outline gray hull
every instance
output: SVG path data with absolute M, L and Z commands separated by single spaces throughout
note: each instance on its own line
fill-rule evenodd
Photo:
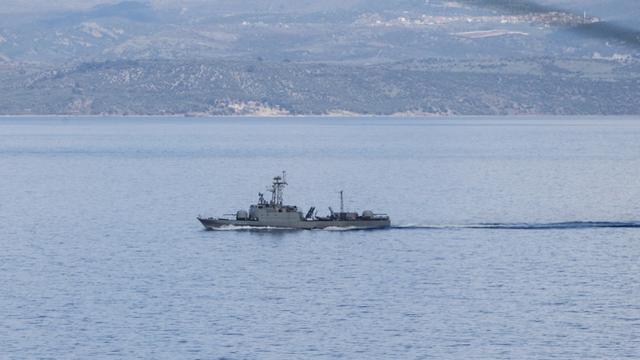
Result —
M 249 206 L 249 211 L 241 210 L 236 212 L 235 219 L 223 218 L 204 218 L 198 217 L 198 219 L 206 229 L 215 229 L 232 226 L 243 228 L 266 228 L 289 229 L 321 229 L 330 228 L 353 229 L 372 229 L 385 228 L 390 226 L 389 216 L 385 214 L 376 214 L 369 210 L 363 211 L 361 215 L 356 212 L 345 212 L 343 205 L 343 194 L 340 190 L 341 205 L 340 212 L 334 212 L 329 206 L 330 216 L 316 217 L 315 207 L 311 207 L 305 216 L 299 211 L 297 206 L 283 204 L 282 192 L 286 184 L 284 171 L 282 175 L 274 177 L 270 191 L 272 195 L 271 201 L 266 201 L 262 193 L 258 194 L 258 202 Z
M 373 229 L 386 228 L 390 226 L 390 221 L 386 219 L 356 220 L 311 220 L 289 221 L 278 221 L 242 220 L 219 219 L 209 218 L 197 218 L 205 228 L 210 230 L 232 226 L 241 227 L 264 228 L 299 229 L 317 229 L 334 228 L 357 229 Z

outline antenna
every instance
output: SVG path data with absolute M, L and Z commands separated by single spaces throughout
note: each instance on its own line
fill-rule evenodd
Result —
M 281 206 L 283 205 L 283 192 L 284 188 L 287 183 L 285 179 L 286 173 L 287 172 L 283 171 L 281 176 L 277 176 L 273 178 L 273 182 L 270 190 L 268 191 L 272 192 L 272 198 L 270 204 L 275 207 L 276 205 Z

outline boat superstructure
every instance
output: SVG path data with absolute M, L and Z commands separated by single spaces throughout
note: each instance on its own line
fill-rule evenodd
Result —
M 335 212 L 329 207 L 330 214 L 326 216 L 316 216 L 316 207 L 311 207 L 304 216 L 297 206 L 283 204 L 283 191 L 288 184 L 286 180 L 286 174 L 283 170 L 282 176 L 275 176 L 268 191 L 271 192 L 271 198 L 268 202 L 262 193 L 258 193 L 258 202 L 250 206 L 248 211 L 242 210 L 237 211 L 234 218 L 210 218 L 197 217 L 206 229 L 214 229 L 229 226 L 264 228 L 278 228 L 301 229 L 343 228 L 366 229 L 383 228 L 391 226 L 389 216 L 382 214 L 376 214 L 369 210 L 365 210 L 360 215 L 356 212 L 344 212 L 343 192 L 340 190 L 340 212 Z

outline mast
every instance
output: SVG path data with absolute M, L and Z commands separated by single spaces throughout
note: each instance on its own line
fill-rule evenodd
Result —
M 277 176 L 273 178 L 273 182 L 270 190 L 268 191 L 272 192 L 272 198 L 270 202 L 272 206 L 283 206 L 283 192 L 284 188 L 287 184 L 286 179 L 286 171 L 282 171 L 282 176 Z
M 340 190 L 340 212 L 343 213 L 344 213 L 344 209 L 343 196 L 343 190 Z

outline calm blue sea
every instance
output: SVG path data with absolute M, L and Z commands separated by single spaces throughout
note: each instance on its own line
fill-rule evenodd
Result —
M 315 358 L 374 359 L 629 359 L 640 358 L 640 118 L 474 118 L 454 119 L 358 118 L 0 118 L 0 359 L 292 359 Z M 344 190 L 346 209 L 385 212 L 392 217 L 393 228 L 379 231 L 205 231 L 196 220 L 197 215 L 217 216 L 249 206 L 282 169 L 289 175 L 285 201 L 305 208 L 314 205 L 323 213 L 339 207 L 338 190 Z

